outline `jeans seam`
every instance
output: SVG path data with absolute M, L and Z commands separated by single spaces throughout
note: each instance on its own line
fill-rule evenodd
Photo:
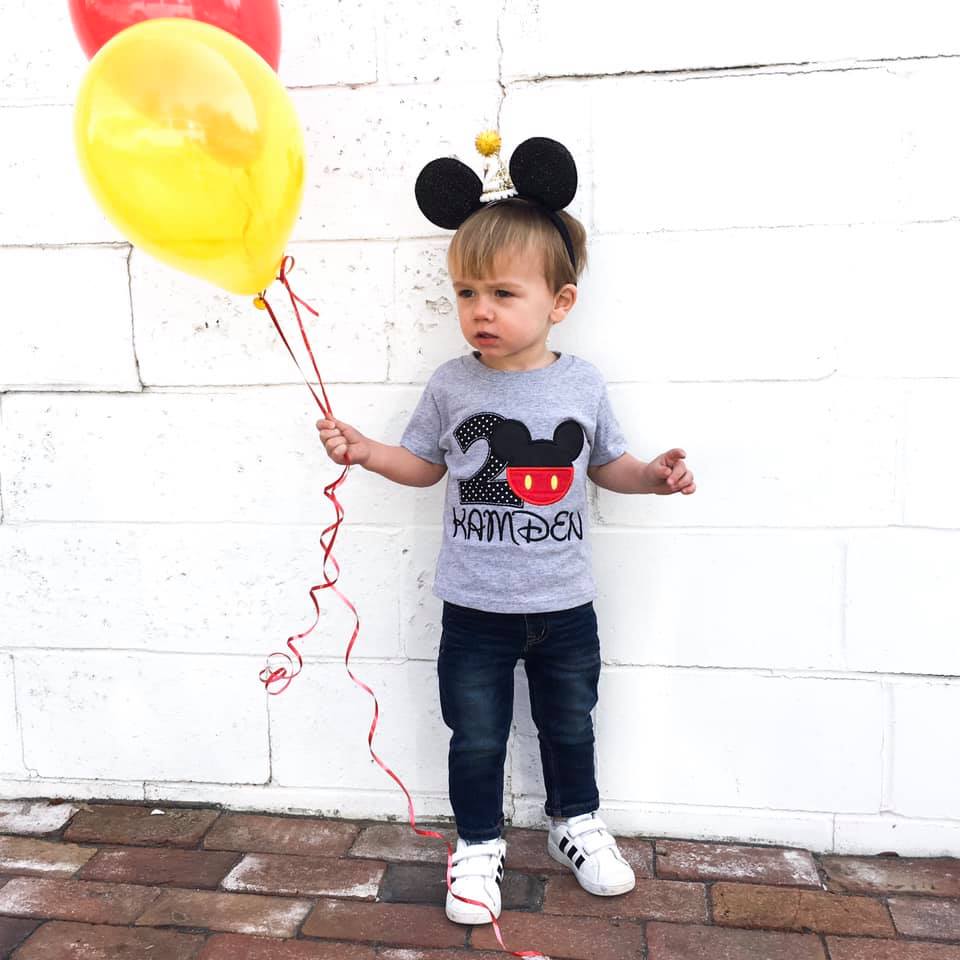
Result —
M 524 618 L 526 630 L 525 642 L 522 653 L 527 653 L 530 649 L 543 641 L 547 635 L 548 629 L 548 625 L 545 618 L 544 619 L 542 628 L 538 635 L 534 636 L 530 633 L 528 615 L 524 614 Z

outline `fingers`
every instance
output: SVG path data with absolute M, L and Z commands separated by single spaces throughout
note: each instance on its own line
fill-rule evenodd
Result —
M 682 462 L 686 455 L 685 451 L 680 448 L 674 448 L 656 458 L 657 470 L 661 477 L 665 479 L 675 474 L 678 463 L 682 468 Z
M 684 494 L 689 494 L 695 492 L 695 485 L 692 473 L 685 471 L 682 476 L 676 479 L 671 478 L 668 482 L 668 486 L 671 492 L 680 492 Z
M 669 465 L 666 471 L 664 482 L 671 493 L 678 492 L 688 495 L 694 492 L 696 488 L 694 482 L 693 475 L 687 467 L 683 459 L 686 455 L 682 449 L 676 448 L 663 455 L 664 465 Z
M 328 419 L 321 419 L 316 424 L 322 441 L 328 454 L 335 462 L 342 463 L 347 452 L 348 442 L 343 431 L 336 421 Z

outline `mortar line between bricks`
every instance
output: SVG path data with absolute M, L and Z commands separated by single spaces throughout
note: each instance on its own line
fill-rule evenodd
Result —
M 497 68 L 497 82 L 500 89 L 500 98 L 497 109 L 496 120 L 496 128 L 499 132 L 501 128 L 502 111 L 507 95 L 507 87 L 504 81 L 503 70 L 505 52 L 502 34 L 503 19 L 506 14 L 508 0 L 502 0 L 497 16 L 496 25 L 496 39 L 498 47 Z
M 895 782 L 895 740 L 893 733 L 895 729 L 896 713 L 896 705 L 895 692 L 893 685 L 885 681 L 881 685 L 881 782 L 880 786 L 881 812 L 893 812 L 886 809 L 886 805 L 891 805 Z
M 400 241 L 415 242 L 426 240 L 435 240 L 440 242 L 445 238 L 440 234 L 415 234 L 402 236 L 346 236 L 330 238 L 309 238 L 293 241 L 291 247 L 328 246 L 336 246 L 348 243 L 366 244 L 391 243 Z M 79 240 L 81 241 L 50 241 L 34 243 L 12 242 L 0 242 L 0 250 L 24 250 L 29 251 L 101 248 L 121 250 L 132 246 L 126 241 Z M 137 253 L 138 257 L 144 254 Z
M 894 932 L 893 939 L 900 939 L 901 935 L 892 912 L 889 905 L 889 895 L 884 896 L 880 895 L 877 899 L 879 899 L 885 916 L 890 920 L 891 928 Z
M 960 535 L 960 527 L 904 526 L 893 524 L 853 526 L 777 526 L 773 525 L 731 526 L 648 524 L 637 526 L 604 522 L 601 533 L 606 534 L 633 534 L 640 536 L 668 533 L 672 535 L 724 535 L 746 537 L 754 534 L 772 537 L 783 534 L 806 534 L 812 537 L 824 533 L 868 533 L 886 531 L 927 532 L 956 536 Z M 11 527 L 19 527 L 68 525 L 72 528 L 111 526 L 201 527 L 226 526 L 241 528 L 293 528 L 306 531 L 322 531 L 326 524 L 295 521 L 264 521 L 243 519 L 206 521 L 193 518 L 162 520 L 124 519 L 58 519 L 48 518 L 13 520 L 7 518 L 4 522 Z M 415 531 L 441 531 L 441 525 L 429 523 L 412 523 L 400 525 L 354 522 L 345 522 L 344 526 L 357 532 L 396 533 Z
M 960 946 L 960 939 L 940 939 L 932 940 L 912 935 L 898 935 L 892 940 L 897 943 L 913 943 L 926 945 L 937 944 L 942 944 L 948 946 Z M 880 940 L 885 938 L 874 937 L 870 936 L 869 939 L 875 939 Z M 949 902 L 957 898 L 942 898 Z M 886 938 L 887 942 L 890 942 L 891 938 Z M 899 897 L 903 894 L 895 894 Z
M 174 655 L 184 657 L 212 657 L 263 662 L 263 656 L 259 654 L 217 650 L 199 651 L 195 649 L 175 650 L 161 650 L 141 648 L 101 647 L 7 647 L 0 644 L 0 653 L 18 654 L 28 654 L 37 652 L 50 653 L 93 653 L 140 654 L 151 657 L 164 657 Z M 356 659 L 372 666 L 381 665 L 403 665 L 410 662 L 410 658 L 394 657 L 357 657 Z M 303 654 L 304 662 L 319 666 L 335 664 L 343 665 L 343 656 L 310 656 Z M 431 662 L 425 660 L 416 662 Z
M 906 432 L 908 425 L 912 391 L 910 382 L 900 383 L 901 393 L 899 407 L 897 411 L 898 421 L 895 425 L 896 429 L 893 476 L 895 497 L 899 508 L 898 513 L 898 521 L 900 525 L 905 524 L 907 512 L 907 494 L 908 490 L 907 475 L 907 465 L 908 455 L 906 439 Z
M 5 517 L 3 501 L 3 494 L 4 472 L 0 469 L 0 525 L 4 523 Z M 0 390 L 0 440 L 3 436 L 3 415 L 4 393 Z M 0 461 L 0 468 L 2 467 L 2 461 Z
M 274 522 L 241 520 L 233 521 L 173 520 L 169 521 L 153 520 L 70 520 L 41 519 L 37 520 L 13 521 L 7 520 L 6 525 L 12 528 L 26 528 L 36 526 L 47 526 L 68 525 L 72 528 L 117 526 L 174 527 L 180 526 L 187 527 L 196 526 L 201 527 L 224 526 L 247 528 L 288 528 L 319 533 L 323 531 L 328 524 L 287 521 Z M 344 523 L 352 531 L 367 533 L 389 533 L 398 534 L 405 530 L 430 530 L 439 532 L 441 527 L 434 525 L 412 525 L 401 527 L 382 524 L 358 523 Z
M 731 224 L 706 226 L 656 227 L 628 230 L 595 229 L 591 235 L 595 240 L 606 237 L 636 236 L 641 237 L 661 234 L 716 233 L 751 230 L 764 231 L 822 229 L 844 229 L 860 227 L 880 227 L 891 228 L 956 223 L 960 223 L 960 216 L 912 219 L 813 222 L 774 224 Z M 351 235 L 329 238 L 302 239 L 293 243 L 292 247 L 327 246 L 342 246 L 346 244 L 381 244 L 414 245 L 430 242 L 442 247 L 450 238 L 431 233 L 427 234 L 368 236 Z M 0 243 L 0 250 L 51 250 L 100 248 L 111 249 L 123 249 L 129 246 L 125 241 L 67 241 L 60 243 Z M 302 386 L 302 382 L 291 381 L 290 386 Z
M 273 729 L 271 703 L 272 698 L 269 694 L 264 698 L 265 702 L 267 738 L 268 754 L 268 778 L 267 785 L 274 785 L 274 779 L 273 739 Z
M 97 397 L 138 398 L 143 396 L 158 397 L 231 397 L 255 391 L 292 391 L 302 389 L 303 384 L 292 381 L 268 382 L 161 384 L 144 384 L 142 389 L 52 384 L 20 386 L 2 391 L 8 396 L 41 396 L 48 399 L 56 397 Z M 669 378 L 621 380 L 609 379 L 609 386 L 620 388 L 638 387 L 653 388 L 675 386 L 725 386 L 814 385 L 819 384 L 859 386 L 870 384 L 913 386 L 960 383 L 960 377 L 948 376 L 910 377 L 886 376 L 847 376 L 838 367 L 819 376 L 778 378 Z M 423 389 L 424 383 L 416 381 L 372 381 L 329 381 L 324 384 L 332 389 L 345 387 L 374 389 L 385 391 Z M 309 380 L 311 384 L 318 385 L 317 380 Z M 910 526 L 899 522 L 894 526 Z
M 848 539 L 844 538 L 841 546 L 840 585 L 840 634 L 841 662 L 848 663 L 848 619 L 849 589 L 848 585 L 850 544 Z
M 906 65 L 936 60 L 957 60 L 960 54 L 936 54 L 894 58 L 856 58 L 828 61 L 813 60 L 666 68 L 662 69 L 629 69 L 613 72 L 580 72 L 564 74 L 545 73 L 534 76 L 518 75 L 510 78 L 507 83 L 533 85 L 552 82 L 574 82 L 616 80 L 635 78 L 679 82 L 702 79 L 732 79 L 744 77 L 839 73 L 887 70 L 890 64 Z
M 823 384 L 862 387 L 865 383 L 886 386 L 920 387 L 936 384 L 950 385 L 960 383 L 960 377 L 933 375 L 924 377 L 870 376 L 849 376 L 836 367 L 828 372 L 818 376 L 777 378 L 748 377 L 734 378 L 671 378 L 622 380 L 612 379 L 608 381 L 610 386 L 627 388 L 632 387 L 655 388 L 673 386 L 727 386 L 812 385 Z M 223 395 L 233 396 L 254 391 L 277 390 L 300 390 L 302 383 L 282 381 L 270 383 L 147 385 L 141 390 L 124 388 L 116 389 L 81 388 L 43 385 L 7 390 L 7 394 L 44 395 L 63 395 L 135 397 L 141 395 L 187 397 L 193 396 L 212 397 Z M 326 384 L 332 388 L 348 387 L 375 389 L 422 390 L 424 383 L 411 381 L 341 381 Z M 899 520 L 896 526 L 909 526 Z M 310 381 L 315 387 L 318 381 Z
M 679 66 L 658 70 L 627 70 L 610 73 L 543 74 L 535 76 L 518 76 L 511 78 L 510 83 L 534 83 L 561 80 L 577 81 L 645 77 L 681 80 L 697 79 L 705 75 L 720 78 L 731 76 L 775 75 L 779 74 L 848 72 L 856 70 L 884 69 L 893 64 L 907 64 L 960 59 L 960 54 L 918 54 L 906 57 L 872 58 L 841 60 L 818 60 L 714 66 L 686 67 Z M 380 83 L 379 66 L 373 80 L 344 81 L 340 83 L 285 86 L 291 92 L 330 91 L 346 91 L 363 88 L 385 89 Z M 0 100 L 0 110 L 43 109 L 62 109 L 72 106 L 73 102 L 53 97 L 27 100 Z M 432 80 L 390 84 L 385 88 L 402 90 L 428 89 L 435 85 Z
M 839 940 L 868 940 L 877 942 L 881 944 L 917 944 L 927 946 L 960 946 L 960 939 L 944 939 L 938 938 L 934 940 L 916 936 L 896 935 L 892 937 L 884 937 L 869 933 L 833 933 L 825 932 L 821 934 L 826 937 L 832 937 Z M 938 898 L 950 902 L 957 898 Z M 903 896 L 898 892 L 895 896 Z
M 222 812 L 244 815 L 260 815 L 257 811 L 241 808 L 235 809 L 219 801 L 168 800 L 156 797 L 144 799 L 122 799 L 109 796 L 92 796 L 81 798 L 66 798 L 72 802 L 85 804 L 136 807 L 150 806 L 174 809 L 218 809 Z M 150 786 L 162 788 L 202 787 L 207 788 L 243 788 L 263 791 L 266 797 L 284 790 L 310 793 L 333 793 L 333 788 L 299 785 L 271 788 L 261 783 L 225 782 L 167 781 L 158 783 L 151 780 Z M 343 818 L 302 808 L 302 812 L 297 813 L 266 811 L 265 816 L 299 819 L 343 820 L 347 822 L 368 822 L 363 818 Z M 29 780 L 33 785 L 54 787 L 73 784 L 103 783 L 102 778 L 53 778 L 39 775 Z M 395 796 L 395 787 L 372 788 L 337 786 L 336 794 L 367 796 L 371 795 Z M 414 791 L 413 796 L 422 801 L 448 802 L 447 793 Z M 436 814 L 427 818 L 422 822 L 446 828 L 453 825 L 452 815 Z M 31 796 L 32 801 L 62 801 L 65 797 L 59 792 L 44 796 Z M 399 815 L 397 820 L 369 820 L 370 825 L 405 826 Z M 138 784 L 143 781 L 112 778 L 107 782 L 109 786 Z M 26 778 L 13 777 L 0 780 L 0 786 L 9 783 L 26 783 Z M 355 859 L 377 859 L 373 857 L 351 857 Z
M 365 88 L 384 89 L 385 85 L 381 85 L 378 74 L 373 80 L 344 81 L 339 83 L 292 85 L 284 87 L 289 93 L 298 93 L 316 91 L 332 92 Z M 417 86 L 420 84 L 407 84 L 403 86 Z M 400 85 L 390 84 L 390 88 Z
M 743 537 L 755 535 L 773 537 L 784 534 L 817 536 L 824 533 L 869 533 L 886 531 L 928 532 L 955 536 L 960 535 L 960 528 L 877 526 L 849 527 L 788 527 L 762 526 L 742 527 L 646 525 L 642 527 L 604 522 L 600 534 L 630 534 L 638 536 L 651 536 L 667 533 L 671 535 L 723 535 Z M 164 520 L 140 520 L 123 518 L 78 520 L 43 518 L 12 520 L 8 518 L 3 522 L 11 528 L 21 528 L 68 525 L 73 529 L 88 527 L 205 527 L 228 526 L 232 528 L 292 528 L 305 531 L 321 532 L 325 524 L 288 521 L 224 520 L 209 521 L 187 518 Z M 401 526 L 347 521 L 344 526 L 356 532 L 396 534 L 419 531 L 440 532 L 440 525 L 424 523 L 412 523 Z
M 133 252 L 132 244 L 128 246 L 125 262 L 127 277 L 127 288 L 130 324 L 131 348 L 138 382 L 142 391 L 144 387 L 136 344 L 136 327 L 134 309 L 131 261 Z
M 386 367 L 385 378 L 386 382 L 391 382 L 391 370 L 393 363 L 394 340 L 392 332 L 396 325 L 391 312 L 391 316 L 386 322 L 388 333 L 386 340 L 385 351 Z M 393 302 L 397 303 L 397 264 L 399 248 L 398 244 L 394 242 L 391 246 L 391 295 Z
M 959 223 L 960 217 L 938 217 L 935 218 L 826 221 L 814 221 L 795 223 L 763 224 L 729 224 L 705 226 L 686 226 L 676 227 L 662 226 L 643 229 L 620 230 L 598 228 L 592 235 L 595 241 L 601 238 L 634 237 L 646 237 L 659 235 L 718 233 L 742 231 L 819 230 L 827 229 L 846 230 L 853 228 L 869 227 L 894 229 L 905 227 Z
M 681 672 L 742 674 L 762 679 L 779 679 L 813 681 L 855 681 L 867 683 L 888 682 L 910 682 L 921 683 L 935 681 L 950 683 L 960 680 L 958 675 L 873 673 L 867 672 L 790 669 L 755 666 L 737 666 L 667 663 L 623 663 L 603 660 L 603 666 L 608 673 L 624 673 L 643 670 L 669 670 Z M 39 653 L 103 653 L 157 657 L 213 657 L 262 662 L 261 654 L 215 650 L 160 650 L 141 648 L 99 647 L 57 647 L 0 645 L 0 652 L 15 656 Z M 371 666 L 397 666 L 409 663 L 433 663 L 434 657 L 397 657 L 357 657 L 358 661 Z M 342 656 L 303 654 L 305 665 L 323 666 L 335 664 L 342 665 Z M 953 822 L 953 819 L 927 818 L 932 822 Z M 252 783 L 247 785 L 260 786 L 264 784 Z
M 11 655 L 11 671 L 13 691 L 14 709 L 17 727 L 17 735 L 20 747 L 21 764 L 24 772 L 28 779 L 33 780 L 37 775 L 37 771 L 30 768 L 26 761 L 24 730 L 21 712 L 16 658 Z

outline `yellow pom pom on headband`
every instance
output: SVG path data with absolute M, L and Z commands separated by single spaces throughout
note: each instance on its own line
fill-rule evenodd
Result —
M 415 187 L 416 200 L 425 217 L 440 228 L 456 230 L 471 215 L 489 203 L 508 201 L 515 197 L 533 204 L 548 217 L 560 233 L 575 271 L 577 266 L 573 245 L 569 232 L 558 212 L 573 200 L 577 187 L 577 170 L 572 156 L 565 146 L 552 139 L 540 137 L 527 139 L 516 148 L 511 157 L 508 172 L 500 158 L 501 138 L 496 130 L 479 133 L 475 141 L 477 151 L 487 159 L 483 180 L 467 165 L 452 157 L 436 159 L 427 164 L 419 174 Z
M 499 132 L 495 130 L 486 130 L 477 135 L 475 142 L 476 149 L 482 156 L 487 157 L 498 154 L 500 150 L 502 143 Z

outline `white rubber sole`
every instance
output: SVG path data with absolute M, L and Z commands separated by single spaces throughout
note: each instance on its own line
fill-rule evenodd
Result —
M 448 896 L 445 908 L 446 917 L 453 923 L 468 925 L 482 925 L 491 923 L 491 914 L 486 909 L 469 904 Z M 497 909 L 493 913 L 494 918 L 498 919 L 501 911 Z
M 615 896 L 624 894 L 634 889 L 636 882 L 635 877 L 631 877 L 628 881 L 613 885 L 596 883 L 580 875 L 576 868 L 566 855 L 561 851 L 552 838 L 548 838 L 548 852 L 552 859 L 566 866 L 572 872 L 583 889 L 596 896 Z

